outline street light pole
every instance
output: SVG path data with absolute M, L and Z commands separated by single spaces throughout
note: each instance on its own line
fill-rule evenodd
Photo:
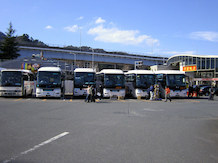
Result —
M 92 69 L 94 69 L 94 50 L 92 48 Z
M 74 55 L 74 61 L 73 64 L 75 68 L 76 66 L 76 54 L 71 52 L 69 53 Z

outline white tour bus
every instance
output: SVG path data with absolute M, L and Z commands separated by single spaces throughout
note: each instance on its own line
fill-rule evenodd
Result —
M 36 92 L 36 97 L 53 97 L 60 98 L 62 94 L 63 87 L 62 76 L 62 72 L 60 68 L 58 67 L 42 67 L 38 69 L 37 75 Z
M 171 97 L 187 97 L 187 93 L 188 89 L 186 87 L 186 79 L 185 72 L 183 72 L 176 70 L 158 70 L 160 71 L 155 71 L 156 77 L 156 83 L 159 84 L 160 84 L 161 92 L 161 97 L 164 98 L 164 90 L 166 86 L 169 86 L 170 90 L 170 93 Z
M 25 96 L 32 95 L 34 91 L 34 77 L 33 73 L 29 70 L 13 69 L 2 69 L 0 73 L 0 96 Z
M 87 89 L 88 85 L 93 85 L 95 88 L 96 81 L 95 83 L 96 79 L 96 76 L 95 78 L 96 73 L 94 69 L 90 68 L 76 68 L 74 71 L 74 90 L 73 92 L 74 96 L 86 96 L 87 92 Z
M 126 86 L 126 95 L 136 98 L 139 97 L 147 97 L 148 95 L 147 90 L 150 86 L 155 84 L 155 76 L 154 72 L 153 72 L 149 70 L 131 70 L 126 73 L 125 72 Z
M 114 96 L 121 97 L 125 97 L 125 81 L 124 72 L 122 70 L 114 69 L 104 69 L 97 73 L 97 79 L 96 83 L 97 89 L 98 90 L 100 85 L 102 86 L 103 92 L 103 97 L 110 97 Z

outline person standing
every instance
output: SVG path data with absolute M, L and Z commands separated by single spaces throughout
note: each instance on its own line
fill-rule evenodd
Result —
M 193 97 L 193 86 L 191 85 L 190 84 L 189 89 L 188 97 L 191 97 L 189 96 Z
M 147 95 L 146 100 L 149 100 L 150 98 L 150 86 L 147 90 Z
M 150 100 L 153 100 L 154 92 L 154 86 L 152 84 L 149 89 L 150 91 Z
M 99 91 L 100 95 L 99 93 L 99 99 L 101 100 L 103 97 L 103 88 L 101 84 L 99 86 Z
M 91 102 L 95 102 L 95 89 L 93 85 L 91 87 Z
M 208 100 L 214 100 L 214 95 L 215 91 L 213 86 L 211 86 L 210 90 L 210 94 Z
M 88 85 L 86 98 L 85 101 L 85 102 L 89 102 L 90 101 L 91 93 L 91 87 L 92 86 Z
M 199 95 L 200 89 L 199 85 L 196 85 L 195 90 L 196 90 L 197 98 L 199 98 Z
M 166 86 L 165 91 L 165 101 L 166 103 L 168 98 L 169 99 L 171 103 L 170 91 L 169 86 Z

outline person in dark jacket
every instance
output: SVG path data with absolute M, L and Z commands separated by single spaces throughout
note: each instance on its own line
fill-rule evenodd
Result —
M 103 88 L 101 84 L 99 86 L 99 92 L 100 94 L 99 99 L 101 100 L 103 97 Z
M 150 98 L 150 88 L 148 88 L 147 91 L 147 95 L 146 99 L 149 100 Z
M 194 95 L 193 94 L 193 86 L 191 85 L 189 86 L 189 90 L 188 97 L 192 96 L 191 97 Z
M 149 89 L 150 91 L 150 100 L 153 100 L 154 94 L 154 86 L 152 84 Z
M 211 86 L 210 90 L 210 94 L 208 100 L 214 100 L 214 96 L 215 90 L 213 86 Z
M 91 102 L 95 102 L 95 89 L 93 85 L 91 87 Z

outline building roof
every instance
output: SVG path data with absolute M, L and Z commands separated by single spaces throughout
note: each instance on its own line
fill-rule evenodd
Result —
M 188 54 L 179 54 L 172 56 L 169 58 L 167 59 L 169 60 L 175 57 L 184 56 L 196 57 L 205 58 L 218 58 L 218 56 L 216 55 L 202 55 Z

